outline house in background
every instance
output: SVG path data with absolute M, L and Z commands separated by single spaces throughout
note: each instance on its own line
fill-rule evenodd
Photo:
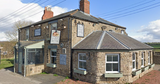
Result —
M 59 75 L 72 77 L 72 78 L 93 83 L 130 83 L 152 70 L 154 65 L 153 62 L 153 58 L 152 51 L 153 47 L 151 47 L 136 40 L 128 36 L 126 32 L 126 28 L 110 22 L 101 18 L 97 18 L 91 15 L 90 14 L 90 2 L 87 0 L 80 0 L 80 9 L 78 9 L 61 14 L 57 16 L 53 16 L 53 13 L 49 7 L 45 7 L 44 14 L 42 17 L 42 21 L 37 22 L 33 24 L 19 29 L 19 41 L 15 47 L 15 72 L 20 73 L 25 76 L 28 76 L 41 73 L 43 71 L 50 73 L 59 74 Z

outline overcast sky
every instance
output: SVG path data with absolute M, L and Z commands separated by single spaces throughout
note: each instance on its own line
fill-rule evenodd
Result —
M 128 35 L 142 42 L 160 42 L 160 1 L 158 0 L 89 0 L 90 2 L 90 9 L 91 15 L 103 18 L 118 25 L 126 27 Z M 54 15 L 56 15 L 75 9 L 79 9 L 79 0 L 0 0 L 0 41 L 4 41 L 8 39 L 5 36 L 4 32 L 13 28 L 11 28 L 13 24 L 13 23 L 19 20 L 31 20 L 35 22 L 40 21 L 43 14 L 44 7 L 47 6 L 51 6 L 54 13 Z

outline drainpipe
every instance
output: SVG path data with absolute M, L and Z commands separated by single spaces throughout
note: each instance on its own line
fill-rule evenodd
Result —
M 71 51 L 70 52 L 71 59 L 70 59 L 70 78 L 72 78 L 72 72 L 73 72 L 73 69 L 72 69 L 72 49 L 70 49 Z M 69 42 L 69 35 L 70 35 L 70 21 L 72 23 L 73 18 L 70 19 L 70 18 L 68 18 L 68 42 Z M 71 24 L 71 29 L 72 29 L 72 24 Z M 72 38 L 72 35 L 71 35 L 71 38 Z M 70 48 L 71 48 L 71 45 L 70 45 Z M 71 34 L 73 34 L 71 33 Z M 71 44 L 71 43 L 70 43 Z
M 16 48 L 14 46 L 14 74 L 15 72 L 15 64 L 16 56 L 17 52 L 16 54 Z
M 24 50 L 25 48 L 25 52 L 24 61 L 24 77 L 26 77 L 26 60 L 27 50 L 25 46 Z

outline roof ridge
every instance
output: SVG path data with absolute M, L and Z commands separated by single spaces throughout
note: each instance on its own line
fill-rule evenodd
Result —
M 130 48 L 126 45 L 124 44 L 116 38 L 110 34 L 110 33 L 106 31 L 106 33 L 119 43 L 123 46 L 128 49 L 132 49 Z
M 96 31 L 94 31 L 89 34 L 84 38 L 73 46 L 72 48 L 74 48 L 76 46 L 88 37 L 94 32 Z
M 104 30 L 102 34 L 99 42 L 96 49 L 100 49 L 101 43 L 102 45 L 102 40 L 103 40 L 105 35 L 105 31 Z
M 77 9 L 72 13 L 70 13 L 71 16 L 78 12 L 78 9 Z

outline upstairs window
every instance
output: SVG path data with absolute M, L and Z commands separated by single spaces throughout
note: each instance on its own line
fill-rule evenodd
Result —
M 121 34 L 124 34 L 124 30 L 121 30 Z
M 51 26 L 51 30 L 57 30 L 57 23 L 52 23 Z
M 106 57 L 106 73 L 119 73 L 119 54 L 107 54 Z
M 29 29 L 30 28 L 26 29 L 26 40 L 29 40 Z
M 77 36 L 80 37 L 84 37 L 84 25 L 80 24 L 77 24 Z
M 39 29 L 35 29 L 34 32 L 34 36 L 40 36 L 41 34 L 41 28 L 37 28 Z
M 145 55 L 144 51 L 141 56 L 141 67 L 144 67 L 144 53 Z
M 133 53 L 132 56 L 132 71 L 135 71 L 136 69 L 136 53 Z
M 113 30 L 109 30 L 109 32 L 113 32 Z

